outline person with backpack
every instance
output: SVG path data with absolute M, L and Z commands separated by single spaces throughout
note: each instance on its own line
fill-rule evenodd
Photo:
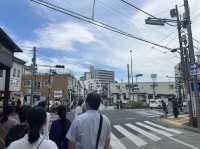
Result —
M 44 136 L 40 134 L 40 132 L 45 124 L 46 122 L 46 113 L 44 109 L 40 107 L 34 107 L 30 109 L 27 114 L 27 120 L 29 127 L 28 133 L 22 138 L 10 144 L 7 149 L 58 149 L 56 144 L 53 141 L 45 139 L 45 137 Z
M 101 98 L 99 94 L 93 93 L 91 93 L 87 95 L 86 102 L 87 111 L 84 113 L 78 116 L 74 119 L 66 137 L 68 138 L 69 142 L 68 149 L 109 149 L 110 143 L 111 127 L 109 119 L 104 115 L 98 112 L 99 106 L 100 106 Z
M 68 139 L 65 137 L 69 129 L 71 124 L 70 119 L 69 121 L 66 117 L 66 110 L 65 106 L 61 105 L 57 108 L 57 113 L 59 117 L 57 120 L 53 121 L 51 126 L 49 135 L 49 139 L 55 142 L 57 145 L 59 149 L 67 149 L 68 143 Z

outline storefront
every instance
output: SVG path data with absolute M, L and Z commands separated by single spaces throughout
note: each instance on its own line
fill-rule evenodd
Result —
M 3 74 L 1 78 L 5 83 L 0 83 L 2 84 L 1 88 L 1 98 L 3 101 L 3 107 L 6 107 L 10 98 L 9 86 L 10 84 L 10 70 L 12 66 L 13 62 L 14 52 L 22 52 L 22 51 L 14 42 L 3 30 L 3 29 L 0 28 L 0 70 L 2 73 Z M 6 71 L 3 71 L 4 70 Z

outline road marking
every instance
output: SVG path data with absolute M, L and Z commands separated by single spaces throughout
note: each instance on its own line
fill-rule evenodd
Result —
M 146 128 L 155 132 L 163 135 L 168 137 L 172 137 L 173 135 L 165 131 L 157 129 L 148 125 L 138 122 L 136 122 L 136 124 Z
M 138 111 L 135 113 L 137 113 L 144 116 L 149 117 L 159 117 L 161 115 L 157 114 L 147 113 L 144 111 Z
M 137 118 L 128 117 L 130 118 L 125 118 L 128 120 L 132 120 Z
M 148 124 L 156 127 L 164 130 L 178 134 L 183 134 L 183 132 L 173 129 L 169 128 L 159 125 L 156 124 L 148 121 L 143 121 Z
M 120 141 L 112 132 L 111 134 L 111 145 L 112 149 L 127 149 Z
M 115 128 L 121 133 L 134 143 L 139 147 L 143 146 L 147 144 L 147 142 L 146 142 L 137 136 L 131 133 L 122 127 L 118 125 L 114 125 L 114 129 Z
M 170 139 L 178 143 L 186 146 L 193 149 L 199 149 L 199 148 L 192 145 L 184 142 L 175 138 L 171 137 L 169 137 Z
M 134 130 L 142 134 L 147 137 L 156 142 L 157 141 L 161 140 L 161 138 L 160 138 L 155 135 L 143 130 L 143 129 L 140 128 L 132 124 L 128 123 L 126 124 L 125 125 Z

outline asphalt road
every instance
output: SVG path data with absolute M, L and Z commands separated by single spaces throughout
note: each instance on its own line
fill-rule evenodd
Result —
M 164 126 L 158 121 L 160 116 L 162 115 L 162 112 L 155 110 L 136 109 L 134 110 L 118 110 L 102 111 L 110 119 L 112 126 L 111 145 L 112 149 L 200 149 L 200 134 L 198 133 L 187 131 L 183 129 L 172 128 Z
M 142 109 L 136 109 L 132 110 L 105 110 L 101 112 L 104 114 L 110 119 L 112 127 L 111 144 L 111 149 L 200 149 L 200 134 L 182 129 L 179 129 L 171 127 L 167 127 L 163 125 L 159 122 L 159 119 L 162 114 L 162 112 L 158 110 Z M 73 119 L 73 113 L 69 114 L 68 112 L 68 118 Z M 57 115 L 52 116 L 52 120 L 56 119 Z

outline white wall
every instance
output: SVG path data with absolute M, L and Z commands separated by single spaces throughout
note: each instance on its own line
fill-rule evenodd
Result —
M 8 90 L 13 91 L 21 91 L 21 83 L 22 79 L 23 67 L 25 67 L 21 64 L 14 62 L 13 61 L 13 65 L 10 72 L 10 89 Z M 0 78 L 0 89 L 2 92 L 5 88 L 5 75 L 6 71 L 4 70 L 3 72 L 4 74 L 2 78 Z M 13 74 L 14 68 L 16 70 L 16 74 L 14 77 Z M 20 71 L 19 76 L 18 75 L 18 71 Z

